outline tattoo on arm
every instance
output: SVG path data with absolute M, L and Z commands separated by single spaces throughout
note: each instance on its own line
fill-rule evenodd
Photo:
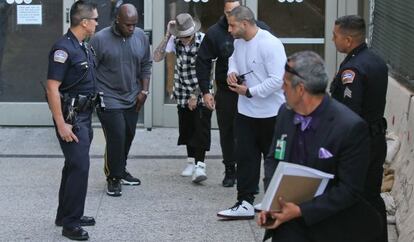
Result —
M 162 41 L 154 51 L 153 61 L 158 62 L 164 59 L 166 55 L 166 48 L 168 41 L 170 37 L 169 33 L 168 35 L 167 33 Z

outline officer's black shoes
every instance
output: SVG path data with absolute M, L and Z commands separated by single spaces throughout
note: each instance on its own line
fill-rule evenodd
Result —
M 94 226 L 95 224 L 96 223 L 94 218 L 89 216 L 82 216 L 80 219 L 80 226 Z M 59 227 L 61 227 L 63 225 L 61 220 L 55 220 L 55 225 Z
M 122 189 L 120 179 L 112 178 L 108 178 L 107 181 L 107 195 L 117 197 L 122 195 Z
M 81 227 L 82 226 L 76 226 L 78 227 L 71 228 L 67 228 L 63 227 L 62 231 L 62 235 L 72 240 L 76 240 L 80 241 L 84 240 L 88 240 L 89 238 L 88 232 Z
M 136 185 L 136 186 L 141 184 L 141 181 L 137 178 L 134 177 L 127 171 L 124 172 L 124 176 L 121 180 L 121 184 L 126 185 Z
M 233 187 L 235 185 L 236 181 L 236 171 L 235 166 L 226 166 L 225 169 L 225 176 L 222 182 L 223 187 Z

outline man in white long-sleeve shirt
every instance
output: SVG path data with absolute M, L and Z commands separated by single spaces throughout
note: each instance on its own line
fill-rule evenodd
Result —
M 236 204 L 229 209 L 220 211 L 217 216 L 230 219 L 254 219 L 254 213 L 253 203 L 255 193 L 259 183 L 260 175 L 261 158 L 268 153 L 272 138 L 277 113 L 281 104 L 285 102 L 282 87 L 283 82 L 284 66 L 287 60 L 283 45 L 280 40 L 267 31 L 257 27 L 253 12 L 247 7 L 241 6 L 232 10 L 228 19 L 229 26 L 228 30 L 236 40 L 234 42 L 234 51 L 229 60 L 229 66 L 227 82 L 231 90 L 239 94 L 238 105 L 238 112 L 235 118 L 235 148 L 237 163 L 237 188 L 238 192 Z

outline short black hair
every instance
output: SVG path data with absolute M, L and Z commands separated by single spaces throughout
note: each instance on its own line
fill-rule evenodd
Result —
M 231 2 L 239 2 L 240 5 L 242 5 L 242 4 L 241 0 L 224 0 L 224 4 Z
M 366 27 L 365 22 L 363 18 L 357 15 L 347 15 L 345 16 L 340 17 L 335 21 L 335 25 L 337 25 L 344 34 L 352 36 L 358 38 L 362 41 L 365 39 L 366 33 Z
M 92 17 L 91 14 L 93 10 L 97 9 L 97 4 L 94 2 L 87 0 L 79 0 L 74 3 L 71 8 L 70 13 L 70 21 L 71 27 L 74 27 L 79 25 L 83 19 L 90 17 Z

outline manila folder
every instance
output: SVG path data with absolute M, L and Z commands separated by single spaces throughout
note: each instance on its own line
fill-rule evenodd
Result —
M 278 166 L 273 176 L 261 203 L 261 209 L 267 211 L 280 211 L 280 206 L 278 200 L 280 196 L 287 202 L 291 202 L 298 204 L 310 200 L 314 197 L 322 194 L 327 186 L 329 180 L 335 177 L 331 174 L 327 173 L 308 167 L 296 164 L 285 162 L 279 162 Z
M 275 211 L 280 211 L 280 206 L 277 198 L 281 197 L 287 202 L 292 202 L 296 204 L 299 204 L 306 201 L 311 200 L 314 196 L 322 180 L 318 178 L 296 176 L 288 175 L 284 175 L 281 180 L 278 188 L 273 198 L 270 210 Z

